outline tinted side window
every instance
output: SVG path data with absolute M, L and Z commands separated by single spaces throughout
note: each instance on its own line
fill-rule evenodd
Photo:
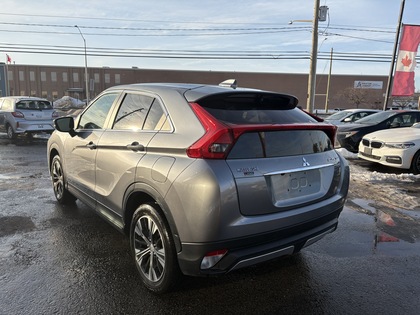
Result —
M 126 130 L 171 130 L 171 127 L 161 104 L 156 98 L 150 96 L 131 93 L 127 93 L 118 111 L 115 121 L 113 125 L 113 129 Z
M 417 113 L 407 113 L 409 114 L 402 115 L 402 125 L 400 126 L 407 127 L 411 126 L 415 123 L 418 122 L 417 117 L 418 116 Z
M 147 115 L 147 117 L 143 127 L 144 130 L 162 130 L 167 131 L 171 130 L 171 127 L 168 120 L 166 115 L 160 103 L 155 99 L 155 100 L 151 107 Z
M 89 107 L 83 114 L 80 120 L 78 128 L 85 129 L 102 129 L 104 126 L 106 118 L 114 101 L 118 97 L 119 93 L 110 93 L 102 96 L 89 106 Z
M 154 98 L 149 96 L 138 94 L 127 93 L 124 98 L 122 103 L 118 111 L 115 121 L 113 125 L 113 129 L 128 130 L 141 130 L 143 126 L 146 116 L 150 108 L 154 101 Z

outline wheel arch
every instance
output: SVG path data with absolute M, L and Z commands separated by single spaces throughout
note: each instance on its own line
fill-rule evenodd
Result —
M 59 153 L 57 149 L 56 148 L 52 148 L 50 151 L 49 156 L 49 161 L 48 159 L 49 165 L 51 165 L 53 158 L 57 155 L 59 155 Z
M 417 150 L 413 156 L 412 160 L 410 164 L 411 168 L 411 171 L 415 174 L 420 174 L 420 167 L 418 167 L 415 165 L 417 160 L 420 159 L 420 148 L 418 151 Z
M 159 211 L 169 229 L 173 238 L 177 252 L 181 251 L 181 244 L 175 222 L 164 199 L 156 190 L 149 186 L 141 183 L 136 183 L 138 184 L 134 184 L 126 194 L 123 207 L 124 211 L 123 217 L 124 225 L 123 231 L 127 236 L 130 231 L 131 222 L 135 211 L 141 204 L 149 203 L 153 203 L 157 205 L 157 211 Z

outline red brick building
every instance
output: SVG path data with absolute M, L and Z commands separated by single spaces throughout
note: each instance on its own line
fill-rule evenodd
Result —
M 297 96 L 302 107 L 306 109 L 308 74 L 272 73 L 206 71 L 159 70 L 132 68 L 112 68 L 108 67 L 98 68 L 88 67 L 88 75 L 89 99 L 92 99 L 102 91 L 109 87 L 122 84 L 152 82 L 173 82 L 217 84 L 227 79 L 236 79 L 239 87 L 249 87 L 287 93 Z M 26 95 L 43 97 L 53 101 L 67 95 L 80 99 L 86 99 L 85 68 L 83 67 L 0 64 L 0 89 L 1 95 Z M 339 108 L 383 108 L 384 100 L 388 77 L 384 76 L 348 75 L 339 75 L 333 74 L 330 81 L 328 109 Z M 328 75 L 317 75 L 316 84 L 315 110 L 325 110 Z

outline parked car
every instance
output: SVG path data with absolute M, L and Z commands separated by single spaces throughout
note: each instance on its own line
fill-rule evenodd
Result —
M 338 126 L 336 141 L 336 147 L 340 146 L 351 152 L 358 153 L 359 144 L 363 137 L 367 134 L 375 131 L 392 128 L 409 127 L 415 123 L 420 121 L 420 111 L 412 110 L 402 110 L 400 111 L 384 111 L 373 114 L 359 120 L 353 124 L 343 124 Z
M 324 119 L 326 122 L 329 122 L 336 125 L 346 123 L 352 123 L 358 121 L 358 120 L 374 113 L 380 112 L 378 111 L 380 110 L 366 109 L 346 109 L 333 114 L 329 116 Z
M 330 124 L 320 123 L 296 107 L 298 101 L 294 96 L 258 90 L 191 84 L 161 84 L 157 83 L 119 86 L 108 89 L 98 96 L 77 118 L 63 117 L 55 120 L 56 130 L 48 141 L 48 159 L 55 197 L 61 204 L 72 202 L 77 198 L 93 208 L 108 221 L 129 236 L 134 261 L 142 281 L 149 290 L 159 293 L 169 290 L 176 282 L 179 275 L 217 275 L 281 256 L 295 253 L 335 230 L 347 195 L 349 182 L 349 168 L 347 162 L 332 148 L 336 127 Z
M 358 156 L 363 159 L 392 167 L 410 170 L 415 174 L 420 174 L 420 123 L 416 123 L 412 127 L 397 129 L 399 130 L 383 130 L 371 133 L 363 137 L 363 138 L 359 146 L 359 151 Z
M 9 139 L 14 139 L 17 135 L 22 134 L 31 135 L 35 133 L 41 133 L 45 132 L 50 133 L 54 131 L 53 119 L 57 118 L 58 116 L 52 105 L 48 100 L 40 98 L 20 96 L 14 96 L 10 97 L 4 97 L 0 98 L 0 129 L 6 132 Z

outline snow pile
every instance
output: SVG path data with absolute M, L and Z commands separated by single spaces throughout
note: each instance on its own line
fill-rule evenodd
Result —
M 347 150 L 343 148 L 338 148 L 340 149 L 336 149 L 337 152 L 346 159 L 358 159 L 358 157 L 356 153 L 352 153 Z
M 356 179 L 360 181 L 371 182 L 415 182 L 420 180 L 420 175 L 416 175 L 409 173 L 407 169 L 404 173 L 400 173 L 405 170 L 395 169 L 399 173 L 384 173 L 376 171 L 367 172 L 366 169 L 354 166 L 353 165 L 351 172 L 352 179 Z M 341 149 L 336 149 L 337 152 L 347 160 L 354 160 L 358 159 L 357 154 L 349 152 L 349 151 L 343 148 L 339 148 Z
M 69 109 L 80 109 L 85 107 L 86 103 L 77 99 L 73 98 L 69 96 L 65 96 L 61 98 L 55 101 L 54 100 L 53 107 L 56 109 L 60 109 L 64 110 Z
M 420 175 L 416 175 L 409 173 L 396 174 L 394 173 L 382 173 L 375 171 L 367 173 L 361 173 L 357 174 L 358 180 L 373 182 L 397 182 L 395 181 L 402 182 L 415 182 L 420 179 Z

